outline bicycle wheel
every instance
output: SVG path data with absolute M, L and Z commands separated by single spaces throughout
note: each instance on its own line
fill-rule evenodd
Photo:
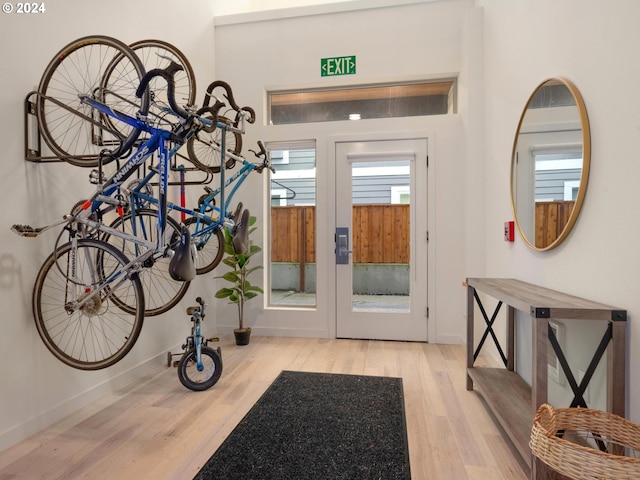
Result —
M 164 41 L 148 39 L 132 43 L 130 47 L 140 59 L 147 72 L 159 68 L 164 69 L 172 61 L 183 67 L 182 71 L 176 72 L 174 76 L 175 84 L 175 97 L 178 102 L 185 105 L 194 105 L 196 95 L 196 79 L 191 64 L 182 52 L 174 46 Z M 149 89 L 152 93 L 151 104 L 149 110 L 149 117 L 154 121 L 161 121 L 166 114 L 162 107 L 168 107 L 167 82 L 162 78 L 155 77 L 151 80 Z M 174 124 L 176 119 L 172 118 Z
M 207 389 L 214 385 L 219 379 L 222 373 L 223 364 L 221 356 L 218 351 L 206 346 L 201 346 L 201 355 L 202 365 L 198 369 L 196 351 L 192 349 L 186 352 L 181 358 L 178 365 L 178 376 L 180 381 L 185 387 L 195 391 L 202 391 Z
M 113 246 L 95 239 L 79 239 L 75 249 L 70 242 L 59 247 L 44 261 L 35 281 L 32 302 L 37 330 L 45 345 L 55 357 L 69 366 L 84 370 L 94 370 L 106 368 L 121 360 L 132 348 L 140 334 L 144 317 L 144 295 L 138 275 L 125 272 L 105 285 L 106 280 L 128 263 L 126 257 Z M 132 308 L 129 312 L 118 308 L 113 301 L 114 297 L 125 299 Z M 77 301 L 88 297 L 88 301 L 80 306 L 75 305 Z M 59 269 L 60 264 L 68 266 L 64 272 Z
M 139 111 L 144 115 L 148 112 L 149 98 L 148 92 L 140 99 L 135 96 L 136 90 L 145 72 L 143 65 L 134 52 L 125 44 L 116 39 L 105 36 L 89 36 L 75 40 L 60 50 L 46 68 L 38 88 L 38 98 L 36 108 L 39 127 L 42 137 L 54 154 L 71 164 L 84 167 L 94 167 L 98 165 L 101 151 L 111 152 L 116 156 L 126 152 L 133 144 L 140 134 L 140 130 L 99 113 L 95 109 L 81 102 L 80 96 L 85 95 L 94 98 L 116 110 L 134 117 Z M 104 157 L 105 163 L 115 157 Z
M 217 127 L 211 133 L 203 131 L 192 137 L 187 141 L 187 150 L 189 160 L 199 169 L 205 172 L 216 173 L 220 172 L 221 158 L 222 129 Z M 225 129 L 225 150 L 239 156 L 242 149 L 242 135 L 236 132 Z M 235 158 L 227 157 L 225 163 L 227 169 L 235 167 Z M 217 121 L 231 124 L 231 121 L 223 117 L 217 117 Z
M 203 218 L 199 220 L 194 217 L 185 219 L 184 223 L 189 230 L 192 240 L 195 244 L 197 251 L 197 256 L 195 261 L 196 269 L 196 274 L 201 275 L 211 271 L 220 264 L 224 253 L 225 240 L 223 231 L 220 227 L 204 232 L 203 230 L 208 228 L 212 224 L 212 220 L 207 218 Z
M 138 273 L 142 283 L 145 296 L 145 316 L 155 316 L 166 312 L 175 306 L 183 297 L 189 288 L 190 282 L 177 281 L 170 277 L 168 268 L 171 257 L 162 257 L 155 260 L 152 264 Z M 134 212 L 130 212 L 121 217 L 116 218 L 109 226 L 128 235 L 142 238 L 156 245 L 158 231 L 158 211 L 150 209 L 138 209 Z M 141 255 L 145 250 L 144 246 L 137 245 L 132 241 L 106 232 L 101 239 L 116 247 L 131 259 Z M 180 235 L 180 225 L 172 218 L 168 216 L 165 231 L 165 239 L 162 243 L 166 245 L 178 240 Z M 128 310 L 132 308 L 123 300 L 121 308 Z

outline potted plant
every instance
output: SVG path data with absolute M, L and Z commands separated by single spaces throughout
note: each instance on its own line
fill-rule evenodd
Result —
M 228 298 L 230 303 L 236 303 L 238 310 L 239 327 L 234 330 L 237 345 L 248 345 L 252 328 L 244 326 L 244 303 L 260 294 L 264 293 L 263 289 L 258 286 L 251 284 L 248 278 L 250 274 L 258 270 L 263 269 L 261 265 L 250 267 L 249 264 L 252 256 L 260 252 L 261 248 L 249 240 L 249 247 L 247 253 L 238 253 L 234 248 L 230 232 L 225 229 L 225 256 L 222 262 L 231 269 L 224 274 L 215 278 L 221 278 L 229 282 L 230 286 L 219 289 L 214 296 L 217 298 Z M 258 228 L 251 226 L 256 222 L 256 217 L 251 216 L 249 220 L 249 228 L 248 233 L 250 234 Z

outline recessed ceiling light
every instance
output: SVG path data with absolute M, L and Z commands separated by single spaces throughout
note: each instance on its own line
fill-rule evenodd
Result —
M 361 115 L 357 113 L 354 113 L 349 115 L 349 120 L 359 120 L 361 119 Z

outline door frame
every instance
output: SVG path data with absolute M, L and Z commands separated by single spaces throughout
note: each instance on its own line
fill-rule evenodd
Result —
M 434 135 L 424 131 L 408 131 L 402 132 L 359 133 L 328 136 L 327 144 L 328 178 L 336 179 L 336 144 L 344 142 L 356 142 L 423 139 L 427 139 L 427 155 L 429 159 L 427 174 L 427 231 L 432 232 L 435 220 L 435 186 Z M 427 246 L 427 288 L 429 315 L 427 319 L 427 342 L 434 342 L 436 337 L 436 321 L 435 314 L 436 310 L 435 283 L 435 235 L 430 234 Z M 336 226 L 336 188 L 335 179 L 327 184 L 328 214 L 328 224 L 325 239 L 331 246 L 330 250 L 333 251 L 334 245 L 334 235 Z M 328 329 L 330 338 L 336 338 L 337 332 L 337 311 L 335 307 L 337 303 L 335 287 L 336 279 L 336 269 L 332 268 L 327 282 L 330 286 L 327 292 L 329 299 L 329 304 L 334 306 L 329 311 Z M 421 215 L 422 211 L 415 214 Z M 331 261 L 335 261 L 333 256 Z

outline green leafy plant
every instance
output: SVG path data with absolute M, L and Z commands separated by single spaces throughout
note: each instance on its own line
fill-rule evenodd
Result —
M 238 308 L 239 330 L 245 330 L 244 323 L 244 306 L 245 302 L 259 295 L 265 293 L 261 287 L 251 284 L 248 278 L 250 274 L 263 268 L 261 265 L 250 267 L 249 265 L 252 256 L 262 251 L 262 249 L 250 240 L 249 251 L 245 254 L 236 253 L 233 246 L 231 234 L 225 228 L 225 256 L 222 262 L 230 268 L 224 275 L 216 277 L 223 279 L 229 282 L 230 286 L 221 288 L 216 292 L 215 297 L 221 299 L 228 298 L 229 302 L 237 304 Z M 250 227 L 249 231 L 249 235 L 258 228 L 253 226 L 257 218 L 252 216 L 249 222 Z

